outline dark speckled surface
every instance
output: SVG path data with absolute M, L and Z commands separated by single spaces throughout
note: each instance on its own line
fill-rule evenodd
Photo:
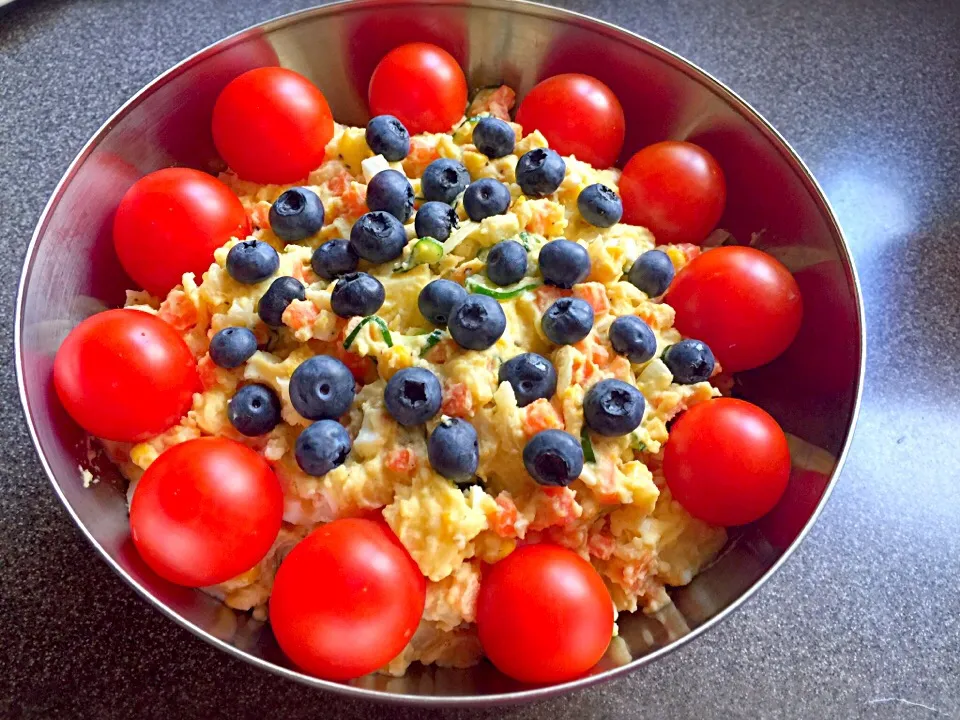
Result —
M 52 494 L 22 425 L 13 370 L 11 322 L 3 324 L 0 390 L 7 399 L 0 430 L 0 717 L 60 717 L 505 718 L 936 718 L 960 717 L 960 467 L 957 445 L 960 387 L 954 370 L 960 353 L 960 252 L 960 5 L 954 0 L 741 0 L 737 2 L 573 0 L 560 4 L 639 31 L 698 63 L 741 93 L 787 137 L 823 183 L 852 244 L 866 297 L 869 343 L 867 383 L 859 428 L 843 477 L 821 519 L 799 551 L 744 609 L 692 645 L 620 681 L 545 703 L 500 711 L 427 713 L 348 702 L 272 677 L 215 651 L 150 608 L 93 553 Z M 0 313 L 11 319 L 22 254 L 44 203 L 76 151 L 116 107 L 159 72 L 200 47 L 250 24 L 312 3 L 280 0 L 182 0 L 148 3 L 135 0 L 52 2 L 21 0 L 0 11 L 0 182 L 1 186 Z

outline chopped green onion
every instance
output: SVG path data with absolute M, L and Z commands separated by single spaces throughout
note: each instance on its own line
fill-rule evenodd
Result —
M 434 347 L 440 342 L 443 337 L 443 331 L 438 329 L 431 332 L 427 338 L 425 344 L 418 355 L 422 358 L 425 357 L 433 347 Z
M 344 342 L 344 349 L 349 349 L 363 327 L 372 321 L 379 327 L 384 341 L 387 347 L 393 347 L 392 337 L 389 329 L 385 321 L 377 316 L 369 316 L 362 319 L 346 338 Z
M 483 116 L 477 115 L 475 116 L 471 116 L 466 118 L 454 129 L 453 133 L 454 133 L 465 125 L 467 124 L 474 123 L 478 122 Z
M 466 286 L 469 291 L 474 293 L 486 295 L 498 300 L 509 300 L 517 297 L 525 292 L 534 290 L 540 286 L 542 282 L 538 280 L 522 280 L 512 285 L 503 287 L 496 287 L 488 284 L 478 275 L 471 275 L 466 280 Z
M 585 462 L 595 463 L 596 459 L 591 439 L 590 438 L 586 426 L 584 426 L 581 431 L 581 445 Z
M 412 248 L 410 254 L 406 260 L 394 267 L 393 273 L 404 273 L 419 265 L 436 263 L 443 257 L 444 251 L 443 247 L 436 239 L 429 237 L 425 237 L 418 240 Z
M 530 251 L 531 249 L 531 242 L 532 238 L 531 234 L 525 231 L 521 231 L 518 236 L 518 240 L 525 250 Z

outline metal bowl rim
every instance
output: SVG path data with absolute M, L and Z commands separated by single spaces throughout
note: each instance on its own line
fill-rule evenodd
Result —
M 676 650 L 721 622 L 752 597 L 795 551 L 819 517 L 835 487 L 849 452 L 860 410 L 866 366 L 866 326 L 861 286 L 849 245 L 828 199 L 805 163 L 783 136 L 757 111 L 728 86 L 692 62 L 652 40 L 598 18 L 528 0 L 470 0 L 469 6 L 533 15 L 599 31 L 656 56 L 714 92 L 766 134 L 794 170 L 820 207 L 840 245 L 839 249 L 853 284 L 859 329 L 859 365 L 851 417 L 834 470 L 818 504 L 799 534 L 783 553 L 742 595 L 701 625 L 667 645 L 622 666 L 565 683 L 500 694 L 451 696 L 426 696 L 384 692 L 326 681 L 286 668 L 250 654 L 218 638 L 187 620 L 155 597 L 116 562 L 86 528 L 67 499 L 41 449 L 38 435 L 29 407 L 23 373 L 22 342 L 25 289 L 35 257 L 36 246 L 47 225 L 48 219 L 79 167 L 107 135 L 114 124 L 147 95 L 177 76 L 182 70 L 219 53 L 253 35 L 275 30 L 315 16 L 335 15 L 354 7 L 420 4 L 457 7 L 464 6 L 455 0 L 338 0 L 330 4 L 291 12 L 233 33 L 188 56 L 150 81 L 119 107 L 86 142 L 66 170 L 42 212 L 27 249 L 17 293 L 14 330 L 14 352 L 19 395 L 30 436 L 47 477 L 71 518 L 109 566 L 153 606 L 195 635 L 231 655 L 277 675 L 352 698 L 402 705 L 430 707 L 486 707 L 545 699 L 619 677 Z

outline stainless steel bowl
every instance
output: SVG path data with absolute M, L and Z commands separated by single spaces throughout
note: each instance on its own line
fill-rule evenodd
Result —
M 333 692 L 372 699 L 422 705 L 484 705 L 545 697 L 607 679 L 644 665 L 707 630 L 755 592 L 803 539 L 831 492 L 851 438 L 861 394 L 865 346 L 861 297 L 850 253 L 826 198 L 800 159 L 770 125 L 728 88 L 684 59 L 650 41 L 597 20 L 545 6 L 505 0 L 356 0 L 297 13 L 246 30 L 211 46 L 168 71 L 127 102 L 86 145 L 63 177 L 42 215 L 26 256 L 17 306 L 16 359 L 20 393 L 33 440 L 53 487 L 83 532 L 108 563 L 150 603 L 205 640 L 264 669 Z M 324 91 L 339 122 L 357 124 L 366 122 L 365 89 L 375 63 L 394 45 L 413 40 L 431 41 L 446 48 L 461 61 L 472 87 L 506 82 L 523 95 L 541 78 L 568 70 L 593 74 L 608 84 L 624 104 L 628 127 L 623 159 L 645 144 L 667 138 L 692 140 L 711 150 L 727 173 L 729 200 L 721 225 L 742 242 L 750 239 L 779 257 L 794 271 L 804 293 L 806 310 L 802 332 L 787 353 L 769 366 L 739 376 L 738 393 L 772 411 L 787 431 L 803 440 L 795 456 L 795 470 L 786 497 L 770 517 L 737 533 L 717 561 L 687 586 L 671 592 L 674 604 L 655 616 L 620 616 L 620 639 L 590 676 L 570 683 L 541 688 L 520 687 L 486 664 L 467 670 L 413 668 L 404 679 L 371 676 L 346 684 L 317 680 L 292 670 L 277 648 L 269 628 L 230 610 L 198 591 L 173 586 L 159 579 L 140 561 L 130 542 L 122 481 L 114 469 L 88 454 L 88 441 L 57 404 L 51 381 L 52 357 L 65 334 L 84 317 L 103 308 L 120 305 L 131 282 L 125 277 L 111 249 L 110 220 L 121 195 L 140 175 L 174 164 L 212 170 L 220 166 L 209 132 L 211 110 L 218 91 L 235 76 L 253 67 L 280 64 L 306 74 Z M 85 489 L 79 469 L 93 463 L 102 482 Z

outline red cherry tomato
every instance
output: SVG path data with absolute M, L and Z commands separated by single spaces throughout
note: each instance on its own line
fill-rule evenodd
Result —
M 269 607 L 271 624 L 278 643 L 294 664 L 312 675 L 330 680 L 344 680 L 365 675 L 386 664 L 400 653 L 418 627 L 425 605 L 426 582 L 417 565 L 384 522 L 357 518 L 337 520 L 319 528 L 294 547 L 281 565 L 275 579 Z
M 562 155 L 571 155 L 598 168 L 607 168 L 615 163 L 623 146 L 625 131 L 625 120 L 623 110 L 617 98 L 605 84 L 588 75 L 569 73 L 554 76 L 540 82 L 524 97 L 516 115 L 516 120 L 527 133 L 538 130 L 546 137 L 551 147 Z
M 303 76 L 291 70 L 277 67 L 264 67 L 245 72 L 230 82 L 219 95 L 213 111 L 212 126 L 214 142 L 220 155 L 241 179 L 261 183 L 288 184 L 302 180 L 323 162 L 327 144 L 333 136 L 334 124 L 329 106 L 322 92 Z
M 614 618 L 612 601 L 601 577 L 591 565 L 571 550 L 548 544 L 522 546 L 484 572 L 477 607 L 477 624 L 479 637 L 485 653 L 497 668 L 514 679 L 530 683 L 552 683 L 570 680 L 588 671 L 602 658 L 612 637 Z
M 239 199 L 226 185 L 208 174 L 188 168 L 169 168 L 153 172 L 138 180 L 124 195 L 114 217 L 113 232 L 114 245 L 124 270 L 139 285 L 155 295 L 162 297 L 172 288 L 180 283 L 183 273 L 192 272 L 199 278 L 211 265 L 215 250 L 233 237 L 246 237 L 250 231 L 247 215 Z
M 733 398 L 720 398 L 693 406 L 673 424 L 664 452 L 663 465 L 664 476 L 673 496 L 691 515 L 711 524 L 725 526 L 742 525 L 756 520 L 771 510 L 783 494 L 789 478 L 791 462 L 785 435 L 775 420 L 766 412 L 753 404 Z
M 676 310 L 675 326 L 684 336 L 697 338 L 708 344 L 726 372 L 737 372 L 765 365 L 782 353 L 797 335 L 803 317 L 803 303 L 797 283 L 786 267 L 770 255 L 750 247 L 729 246 L 710 250 L 696 257 L 677 274 L 667 292 L 665 301 Z
M 283 496 L 279 481 L 266 460 L 246 446 L 223 437 L 204 437 L 167 448 L 148 468 L 135 489 L 130 510 L 131 537 L 144 561 L 161 577 L 183 586 L 200 587 L 221 583 L 247 571 L 263 559 L 275 540 L 281 526 L 283 510 Z
M 390 114 L 396 116 L 411 134 L 427 132 L 447 132 L 463 116 L 467 101 L 467 85 L 463 72 L 457 62 L 449 53 L 437 46 L 425 43 L 410 43 L 391 50 L 377 65 L 370 80 L 368 96 L 371 115 Z
M 723 212 L 726 202 L 726 182 L 722 170 L 712 155 L 702 148 L 691 143 L 674 141 L 665 141 L 648 146 L 636 153 L 625 166 L 619 185 L 624 211 L 623 222 L 645 227 L 652 232 L 658 244 L 701 243 L 715 227 Z
M 89 317 L 72 330 L 58 350 L 54 364 L 54 383 L 61 402 L 70 416 L 91 435 L 111 440 L 133 442 L 144 440 L 165 430 L 177 422 L 191 407 L 193 393 L 201 390 L 195 359 L 184 341 L 171 326 L 156 317 L 140 311 L 119 309 L 103 312 Z

